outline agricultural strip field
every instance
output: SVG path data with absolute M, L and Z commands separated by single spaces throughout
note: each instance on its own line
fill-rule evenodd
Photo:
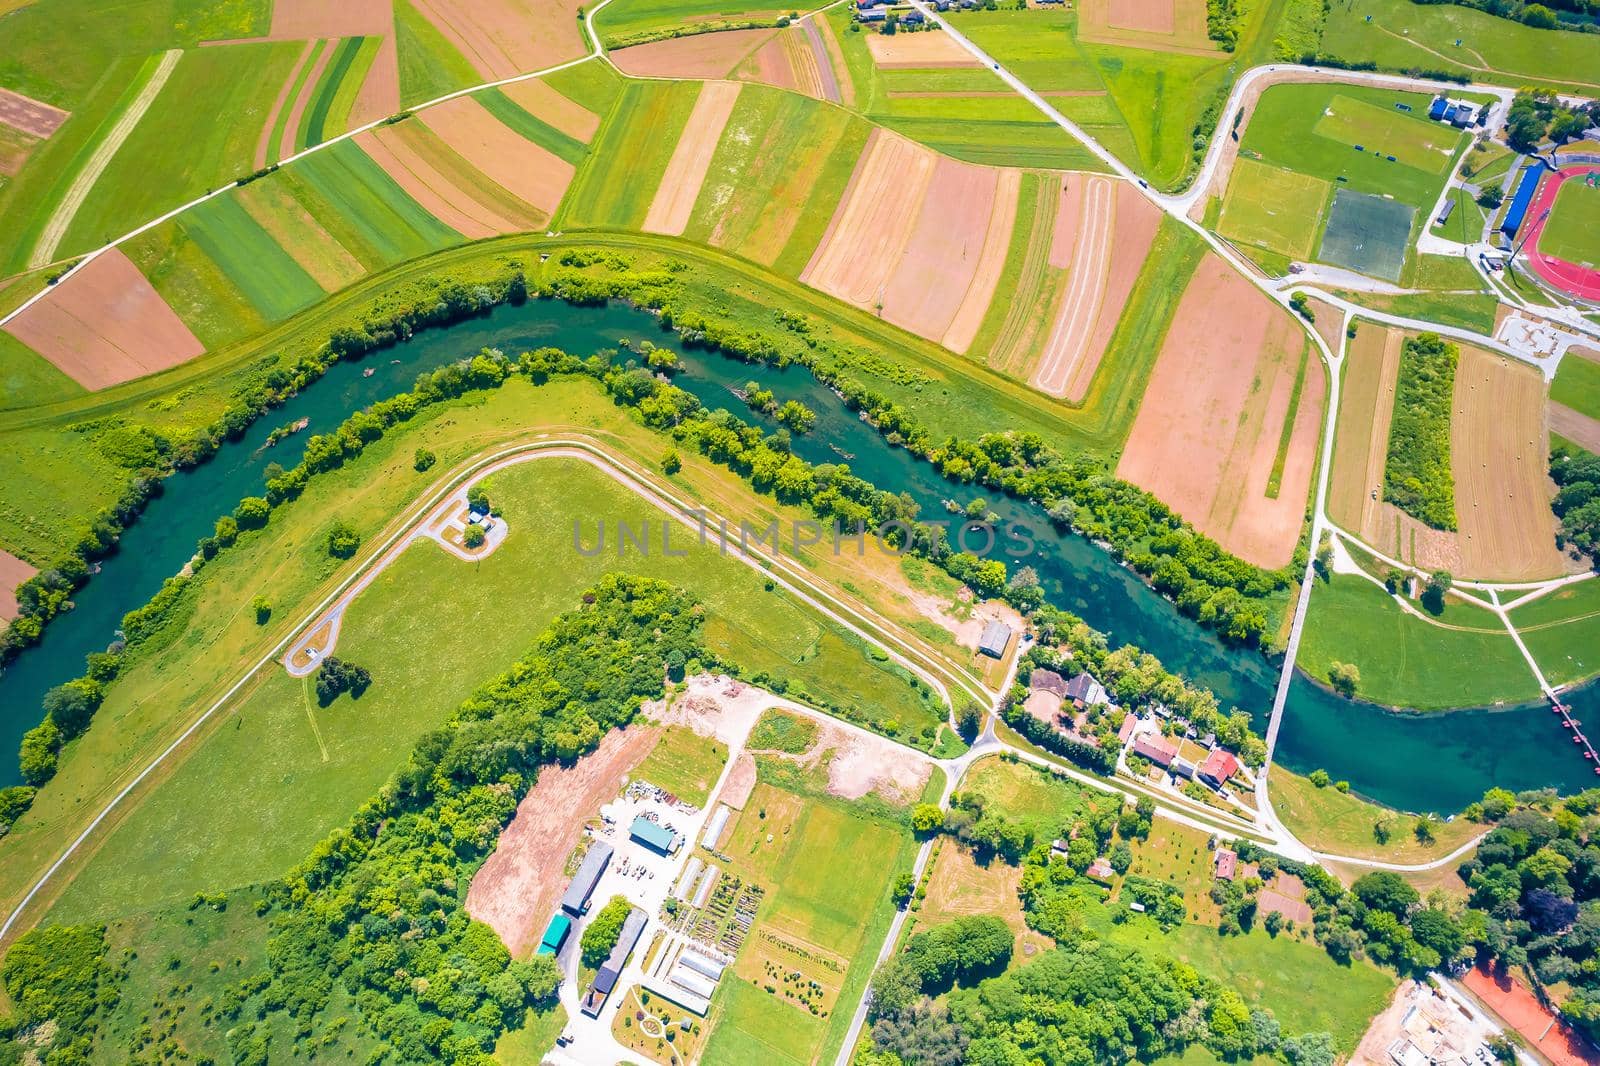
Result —
M 757 758 L 759 781 L 724 846 L 731 861 L 724 876 L 737 875 L 768 890 L 747 940 L 713 1010 L 707 1061 L 761 1061 L 802 1064 L 830 1059 L 842 1043 L 853 1006 L 870 976 L 871 961 L 893 912 L 889 894 L 895 875 L 909 868 L 917 846 L 907 825 L 889 820 L 867 805 L 790 789 L 787 773 L 774 779 L 770 759 Z M 829 991 L 816 1014 L 764 987 L 772 984 L 767 965 L 803 971 Z M 834 864 L 840 854 L 875 857 L 850 877 L 837 877 Z
M 1573 90 L 1590 97 L 1600 88 L 1594 60 L 1594 44 L 1586 34 L 1535 28 L 1466 7 L 1418 5 L 1407 0 L 1371 0 L 1360 5 L 1335 4 L 1330 10 L 1320 43 L 1322 52 L 1347 59 L 1371 60 L 1388 69 L 1443 69 L 1469 74 L 1476 79 L 1514 86 L 1536 84 Z
M 693 79 L 698 80 L 728 78 L 734 69 L 776 38 L 776 29 L 740 29 L 670 38 L 624 48 L 609 55 L 619 71 L 632 77 Z
M 1306 341 L 1294 320 L 1214 256 L 1206 256 L 1184 295 L 1166 338 L 1116 473 L 1150 491 L 1228 549 L 1256 565 L 1271 568 L 1287 564 L 1298 541 L 1315 461 L 1326 382 L 1315 367 L 1300 390 L 1298 410 L 1289 409 Z M 1268 496 L 1286 419 L 1294 426 L 1276 497 Z
M 1557 686 L 1578 683 L 1600 674 L 1600 581 L 1592 579 L 1563 586 L 1511 612 L 1512 621 L 1548 681 Z
M 587 48 L 577 15 L 580 5 L 573 0 L 411 0 L 417 10 L 476 71 L 482 81 L 500 80 L 583 56 Z
M 1358 575 L 1335 574 L 1330 581 L 1316 584 L 1296 663 L 1312 676 L 1326 681 L 1332 662 L 1355 664 L 1360 674 L 1356 696 L 1379 704 L 1425 711 L 1538 698 L 1538 684 L 1497 616 L 1450 598 L 1440 619 L 1426 620 L 1403 611 L 1381 587 Z
M 559 155 L 526 138 L 519 132 L 498 119 L 474 97 L 457 98 L 428 110 L 420 118 L 429 129 L 495 185 L 532 208 L 546 221 L 554 214 L 572 180 L 575 167 Z
M 1540 252 L 1583 266 L 1600 266 L 1600 188 L 1589 187 L 1581 180 L 1566 180 L 1558 191 L 1549 218 L 1539 233 L 1538 244 Z
M 319 300 L 325 292 L 310 275 L 245 209 L 236 195 L 214 198 L 185 213 L 176 221 L 186 235 L 229 277 L 266 322 L 276 322 Z
M 418 203 L 440 221 L 470 239 L 533 229 L 540 216 L 532 207 L 502 189 L 456 153 L 420 121 L 410 120 L 357 135 L 355 142 Z
M 486 80 L 450 41 L 408 0 L 394 0 L 396 59 L 400 105 L 407 107 L 480 83 Z
M 595 28 L 607 50 L 653 40 L 703 34 L 708 32 L 755 24 L 771 25 L 781 15 L 795 9 L 775 7 L 770 0 L 616 0 L 596 15 Z
M 693 109 L 656 190 L 642 228 L 648 232 L 678 235 L 686 228 L 717 146 L 743 87 L 734 82 L 703 82 Z
M 683 82 L 629 82 L 591 147 L 590 156 L 578 170 L 555 226 L 611 226 L 639 230 L 701 91 L 700 84 Z
M 45 358 L 79 384 L 91 390 L 150 374 L 200 355 L 205 348 L 121 250 L 114 249 L 99 256 L 52 291 L 50 299 L 38 301 L 7 324 L 5 332 Z
M 361 699 L 318 710 L 308 685 L 273 668 L 231 709 L 224 724 L 122 823 L 90 862 L 90 876 L 75 881 L 54 916 L 60 920 L 103 915 L 270 877 L 287 868 L 381 783 L 422 732 L 437 725 L 481 680 L 507 668 L 544 624 L 605 572 L 619 568 L 684 584 L 708 605 L 708 646 L 747 669 L 787 676 L 811 691 L 857 706 L 871 717 L 937 721 L 940 714 L 891 668 L 879 665 L 865 649 L 778 592 L 765 592 L 760 574 L 733 560 L 720 561 L 714 544 L 688 546 L 688 556 L 582 557 L 572 550 L 570 525 L 547 516 L 579 514 L 609 523 L 638 518 L 640 503 L 631 492 L 582 462 L 549 458 L 502 470 L 488 484 L 513 533 L 492 556 L 467 565 L 426 540 L 417 542 L 378 576 L 345 612 L 335 652 L 372 670 L 374 685 Z M 504 428 L 527 424 L 529 406 L 558 421 L 561 400 L 601 403 L 585 382 L 547 392 L 513 386 L 473 409 L 472 421 Z M 518 610 L 494 628 L 443 624 L 438 610 L 448 602 L 517 602 Z M 371 513 L 362 492 L 337 511 L 375 532 L 388 517 Z M 266 538 L 257 549 L 280 566 L 294 565 L 302 550 Z M 161 865 L 138 859 L 182 825 L 182 846 L 163 845 Z M 382 451 L 406 457 L 424 433 L 408 433 Z M 115 888 L 92 871 L 100 863 L 127 873 Z M 263 843 L 245 854 L 230 845 L 243 835 Z M 327 512 L 305 516 L 319 531 L 333 519 Z M 259 572 L 237 576 L 271 587 L 271 574 Z M 420 640 L 430 644 L 429 656 L 407 654 Z M 349 494 L 354 471 L 334 477 Z M 197 824 L 196 810 L 212 812 Z
M 257 138 L 275 94 L 302 50 L 294 41 L 219 46 L 186 51 L 149 109 L 113 157 L 70 222 L 58 252 L 64 255 L 85 251 L 252 169 Z
M 536 79 L 517 82 L 479 95 L 480 100 L 511 126 L 516 124 L 492 104 L 492 98 L 502 95 L 531 117 L 575 142 L 587 146 L 592 140 L 600 125 L 600 116 L 592 109 L 556 89 L 548 80 Z M 553 144 L 545 144 L 571 162 L 577 162 Z M 590 63 L 583 68 L 570 68 L 607 70 L 603 65 Z M 525 133 L 530 139 L 543 144 L 539 138 Z
M 284 180 L 258 180 L 240 189 L 234 194 L 244 209 L 324 290 L 331 292 L 358 279 L 365 272 L 360 262 L 293 198 Z
M 1247 158 L 1237 160 L 1229 182 L 1217 231 L 1229 239 L 1279 252 L 1297 260 L 1306 260 L 1310 257 L 1330 193 L 1330 184 L 1319 178 L 1272 166 Z

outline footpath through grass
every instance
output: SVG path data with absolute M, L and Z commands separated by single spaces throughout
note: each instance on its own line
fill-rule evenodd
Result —
M 1512 621 L 1547 680 L 1553 685 L 1575 684 L 1600 674 L 1600 580 L 1590 579 L 1562 587 L 1511 612 Z

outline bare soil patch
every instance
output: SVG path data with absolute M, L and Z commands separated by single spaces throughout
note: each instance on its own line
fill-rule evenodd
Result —
M 655 194 L 643 225 L 647 232 L 681 235 L 686 227 L 718 144 L 737 100 L 742 85 L 736 82 L 712 81 L 704 84 Z
M 1545 421 L 1544 380 L 1534 368 L 1500 355 L 1463 344 L 1455 381 L 1451 429 L 1451 462 L 1455 479 L 1460 551 L 1465 575 L 1492 580 L 1529 580 L 1559 575 L 1570 561 L 1555 545 L 1557 522 L 1549 504 L 1555 489 L 1547 474 L 1548 436 Z
M 415 0 L 416 9 L 433 24 L 487 80 L 499 80 L 582 56 L 587 50 L 576 16 L 579 0 Z
M 928 757 L 875 735 L 845 728 L 826 720 L 817 720 L 817 737 L 806 751 L 797 755 L 768 753 L 761 756 L 795 763 L 807 769 L 824 768 L 828 779 L 827 791 L 832 795 L 848 799 L 858 799 L 874 793 L 886 801 L 902 806 L 918 801 L 931 775 L 932 764 Z
M 1114 28 L 1169 35 L 1176 30 L 1175 0 L 1108 0 L 1107 24 Z
M 724 783 L 723 789 L 717 798 L 720 802 L 736 810 L 743 810 L 757 782 L 757 769 L 753 756 L 746 753 L 738 756 L 733 767 Z
M 782 701 L 765 690 L 723 675 L 703 675 L 689 679 L 683 692 L 668 705 L 663 701 L 648 703 L 644 710 L 650 717 L 664 725 L 676 725 L 688 728 L 700 736 L 716 739 L 733 752 L 743 748 L 746 738 L 763 711 Z
M 6 325 L 5 329 L 85 387 L 94 390 L 176 366 L 203 353 L 205 348 L 120 249 L 102 253 Z
M 1068 279 L 1056 311 L 1054 322 L 1031 381 L 1046 393 L 1078 402 L 1085 396 L 1143 266 L 1160 221 L 1160 213 L 1129 184 L 1095 176 L 1072 183 L 1087 190 L 1072 196 L 1064 194 L 1051 250 L 1051 265 L 1070 265 Z M 1064 224 L 1060 215 L 1073 205 L 1079 208 L 1081 216 Z M 1070 254 L 1062 247 L 1068 239 L 1074 240 Z
M 1205 0 L 1083 0 L 1078 38 L 1094 43 L 1130 45 L 1171 53 L 1214 56 L 1222 53 L 1208 37 Z
M 470 97 L 458 97 L 425 112 L 423 118 L 428 128 L 473 166 L 512 195 L 542 212 L 546 219 L 554 214 L 575 172 L 574 166 L 544 148 L 524 138 L 490 114 L 478 101 Z
M 940 31 L 924 31 L 912 33 L 899 33 L 889 36 L 878 33 L 867 33 L 867 45 L 874 63 L 881 69 L 921 69 L 978 66 L 978 61 L 947 34 Z
M 430 156 L 427 138 L 418 136 L 418 127 L 406 122 L 358 134 L 355 139 L 358 145 L 422 206 L 438 219 L 470 239 L 478 239 L 532 228 L 539 220 L 533 210 L 520 219 L 473 198 L 473 191 L 443 172 Z
M 985 248 L 997 194 L 1000 171 L 940 156 L 936 160 L 915 225 L 881 295 L 882 317 L 923 337 L 939 339 L 947 332 L 961 304 L 954 296 L 969 291 Z M 991 278 L 987 293 L 976 293 L 986 311 L 994 283 Z
M 11 621 L 18 617 L 18 604 L 15 593 L 17 586 L 35 575 L 38 571 L 25 561 L 0 548 L 0 620 Z
M 933 151 L 888 130 L 874 129 L 825 234 L 800 280 L 859 307 L 871 308 L 881 301 L 883 286 L 899 262 L 916 227 L 923 199 L 939 158 Z
M 392 24 L 392 0 L 342 0 L 338 3 L 330 3 L 326 0 L 273 0 L 270 39 L 289 40 L 377 35 L 389 32 Z
M 1005 265 L 1017 214 L 1021 173 L 1013 168 L 1000 171 L 994 191 L 991 211 L 982 247 L 964 296 L 941 340 L 944 347 L 964 355 L 975 339 L 990 306 Z
M 1276 568 L 1290 561 L 1304 516 L 1325 388 L 1320 360 L 1307 366 L 1277 499 L 1266 494 L 1302 353 L 1307 344 L 1286 312 L 1257 291 L 1218 257 L 1207 255 L 1184 294 L 1163 345 L 1116 473 L 1152 492 L 1232 553 L 1263 567 Z
M 71 113 L 31 98 L 10 89 L 0 88 L 0 122 L 13 128 L 42 139 L 50 137 L 67 119 Z
M 579 759 L 572 767 L 545 767 L 500 837 L 495 849 L 471 881 L 466 900 L 467 913 L 492 927 L 515 958 L 526 958 L 535 947 L 568 882 L 564 863 L 580 841 L 585 823 L 596 815 L 600 806 L 619 792 L 627 775 L 645 759 L 660 733 L 656 728 L 635 726 L 606 734 L 595 751 Z
M 585 143 L 591 141 L 600 124 L 599 116 L 563 95 L 542 80 L 534 79 L 509 84 L 502 87 L 500 91 L 526 110 L 551 126 Z
M 638 45 L 611 52 L 610 58 L 620 71 L 631 76 L 697 79 L 718 79 L 727 77 L 736 67 L 778 34 L 777 29 L 751 29 L 698 34 Z

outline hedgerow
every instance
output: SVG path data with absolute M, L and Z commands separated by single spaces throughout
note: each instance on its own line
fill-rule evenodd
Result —
M 1455 373 L 1460 350 L 1436 334 L 1426 333 L 1406 340 L 1401 357 L 1388 444 L 1383 493 L 1385 499 L 1434 528 L 1451 531 L 1457 528 L 1453 480 L 1450 463 L 1451 411 Z

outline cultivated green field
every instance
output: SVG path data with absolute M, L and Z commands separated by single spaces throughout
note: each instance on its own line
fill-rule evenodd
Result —
M 315 302 L 325 294 L 314 280 L 246 211 L 235 194 L 215 197 L 179 218 L 178 224 L 186 236 L 221 269 L 267 322 L 279 321 Z
M 312 69 L 318 63 L 324 50 L 330 47 L 336 47 L 338 43 L 320 39 L 313 42 L 310 53 L 290 84 L 286 101 L 298 100 Z M 266 158 L 269 163 L 278 161 L 282 156 L 281 147 L 292 107 L 286 106 L 279 109 L 269 136 Z M 301 147 L 297 134 L 295 148 Z
M 1590 359 L 1570 352 L 1562 360 L 1550 389 L 1550 400 L 1595 418 L 1600 418 L 1600 360 Z
M 769 0 L 614 0 L 596 14 L 595 29 L 608 49 L 669 37 L 757 25 L 773 25 L 779 16 L 797 9 L 776 6 Z
M 386 779 L 423 732 L 438 725 L 482 679 L 499 673 L 524 652 L 531 638 L 605 572 L 618 568 L 679 583 L 701 597 L 708 610 L 706 645 L 743 669 L 792 678 L 791 694 L 809 692 L 854 708 L 868 722 L 897 718 L 914 730 L 939 722 L 943 713 L 891 667 L 879 666 L 856 639 L 836 632 L 780 592 L 765 592 L 761 577 L 740 563 L 720 560 L 714 544 L 689 544 L 687 557 L 582 557 L 573 550 L 571 516 L 610 525 L 658 517 L 633 494 L 590 466 L 551 458 L 494 474 L 489 491 L 514 534 L 490 558 L 466 564 L 426 541 L 417 543 L 379 576 L 345 611 L 335 654 L 371 669 L 374 685 L 360 700 L 343 699 L 319 709 L 308 680 L 294 680 L 280 669 L 269 669 L 200 748 L 111 835 L 53 913 L 61 922 L 96 918 L 271 877 L 292 865 Z M 472 418 L 506 419 L 535 405 L 554 417 L 557 396 L 515 386 L 488 401 L 499 413 L 474 412 Z M 310 535 L 291 555 L 325 571 L 323 541 L 333 513 L 313 513 Z M 336 512 L 371 534 L 389 519 L 356 502 Z M 515 603 L 490 626 L 479 624 L 483 606 Z M 405 433 L 392 449 L 405 455 L 427 434 Z M 274 583 L 261 574 L 255 587 L 274 595 Z M 241 838 L 258 842 L 246 850 L 233 846 Z
M 1383 590 L 1366 579 L 1351 575 L 1338 575 L 1314 588 L 1297 664 L 1324 682 L 1333 661 L 1355 664 L 1361 673 L 1357 696 L 1377 703 L 1421 711 L 1536 698 L 1539 686 L 1503 626 L 1490 613 L 1449 598 L 1442 616 L 1432 622 L 1404 613 Z
M 704 807 L 729 755 L 726 746 L 711 738 L 702 737 L 686 727 L 672 726 L 666 728 L 648 756 L 633 772 L 633 778 L 648 781 L 675 794 L 686 802 Z
M 303 115 L 296 139 L 298 147 L 302 148 L 322 143 L 332 135 L 343 131 L 343 116 L 333 114 L 333 105 L 349 81 L 358 86 L 360 79 L 352 76 L 355 65 L 367 42 L 363 37 L 343 38 L 333 46 L 334 51 L 328 64 L 314 89 L 310 102 Z M 372 52 L 368 48 L 368 63 Z
M 1512 612 L 1511 618 L 1547 680 L 1556 685 L 1576 683 L 1600 674 L 1600 582 L 1593 579 L 1566 586 L 1539 598 Z
M 464 238 L 429 214 L 352 141 L 344 141 L 306 157 L 287 170 L 281 172 L 305 208 L 369 269 L 392 265 L 460 242 Z
M 394 0 L 396 42 L 399 61 L 401 104 L 408 107 L 484 81 L 468 60 L 407 0 Z
M 1538 246 L 1542 253 L 1582 265 L 1600 265 L 1600 189 L 1588 187 L 1581 179 L 1570 179 L 1561 185 L 1549 218 L 1539 235 Z
M 1230 239 L 1261 246 L 1298 259 L 1308 259 L 1330 194 L 1330 183 L 1319 178 L 1264 164 L 1245 158 L 1237 161 L 1227 190 L 1217 231 Z
M 83 394 L 83 388 L 48 361 L 8 334 L 0 331 L 0 410 L 17 409 L 56 401 Z
M 497 88 L 474 94 L 475 99 L 500 121 L 526 139 L 547 149 L 564 160 L 575 165 L 581 162 L 587 153 L 587 146 L 581 141 L 559 130 L 522 108 Z
M 1593 95 L 1600 86 L 1600 73 L 1595 65 L 1594 42 L 1583 33 L 1537 29 L 1474 9 L 1451 4 L 1425 5 L 1406 0 L 1334 0 L 1322 36 L 1322 52 L 1352 61 L 1371 60 L 1388 69 L 1443 69 L 1468 74 L 1477 79 L 1517 87 L 1531 83 L 1570 88 L 1582 95 Z
M 201 342 L 211 349 L 259 332 L 266 324 L 259 311 L 218 262 L 207 255 L 181 222 L 175 219 L 143 233 L 121 248 Z
M 701 82 L 629 81 L 607 122 L 597 135 L 585 165 L 579 169 L 558 214 L 556 229 L 568 226 L 613 226 L 634 229 L 641 228 L 660 181 L 700 92 Z

